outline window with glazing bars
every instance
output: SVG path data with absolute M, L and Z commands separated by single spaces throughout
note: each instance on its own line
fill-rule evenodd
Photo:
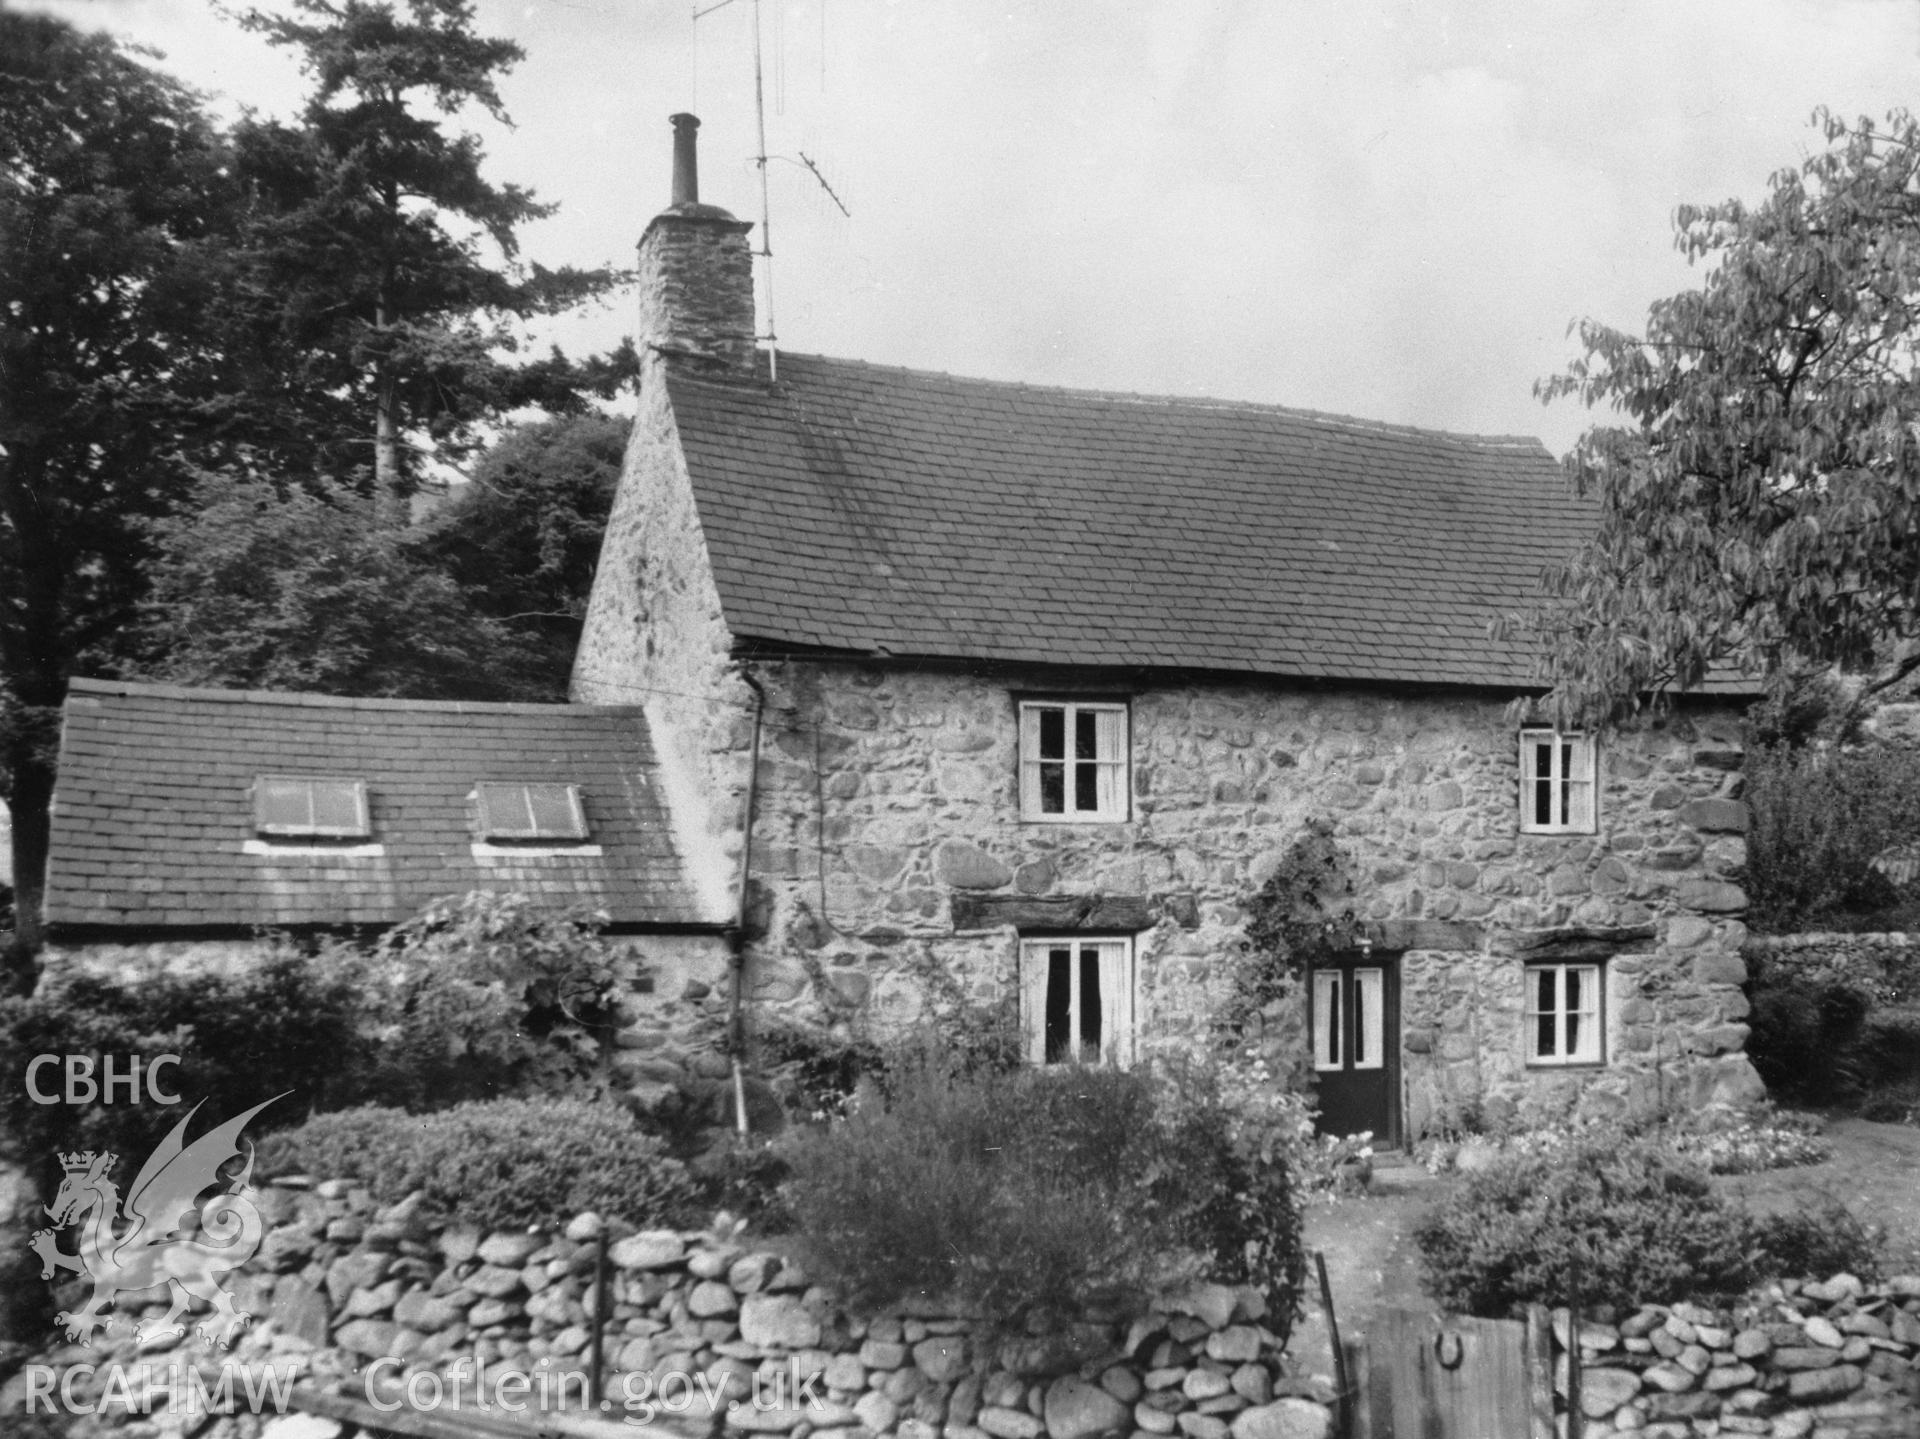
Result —
M 1594 964 L 1536 964 L 1526 968 L 1528 1061 L 1538 1065 L 1600 1063 L 1603 1059 L 1601 1004 L 1602 969 Z
M 1124 821 L 1128 815 L 1128 709 L 1125 703 L 1024 701 L 1020 704 L 1021 810 L 1023 820 L 1059 822 Z
M 1521 801 L 1521 830 L 1533 833 L 1592 833 L 1596 827 L 1596 753 L 1593 738 L 1588 734 L 1529 728 L 1520 734 Z
M 1125 1065 L 1132 1062 L 1134 1046 L 1134 984 L 1131 941 L 1124 938 L 1085 939 L 1065 937 L 1025 940 L 1021 948 L 1021 1011 L 1028 1061 L 1037 1064 L 1075 1063 Z

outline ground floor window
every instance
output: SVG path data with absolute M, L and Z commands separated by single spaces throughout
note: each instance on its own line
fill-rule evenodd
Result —
M 1021 1016 L 1027 1057 L 1034 1064 L 1078 1063 L 1128 1065 L 1134 1055 L 1134 980 L 1133 947 L 1131 939 L 1062 937 L 1023 939 L 1020 955 Z
M 1603 1059 L 1601 1004 L 1603 970 L 1596 964 L 1533 964 L 1526 968 L 1528 1062 L 1540 1065 L 1601 1063 Z

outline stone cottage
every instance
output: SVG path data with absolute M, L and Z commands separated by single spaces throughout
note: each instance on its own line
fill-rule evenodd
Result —
M 978 996 L 1017 993 L 1031 1058 L 1118 1061 L 1193 1042 L 1242 946 L 1246 904 L 1309 824 L 1328 823 L 1353 863 L 1366 941 L 1306 980 L 1300 1034 L 1330 1129 L 1412 1137 L 1473 1105 L 1610 1112 L 1754 1099 L 1761 1090 L 1744 1053 L 1737 695 L 1685 701 L 1665 718 L 1605 739 L 1511 723 L 1508 706 L 1531 681 L 1522 646 L 1488 639 L 1489 619 L 1532 603 L 1539 570 L 1575 546 L 1592 518 L 1537 440 L 1438 433 L 1274 406 L 1059 390 L 756 350 L 748 225 L 698 199 L 690 117 L 677 117 L 675 196 L 640 242 L 641 399 L 574 673 L 575 699 L 644 711 L 692 874 L 753 898 L 747 977 L 756 1004 L 856 1008 L 881 1028 L 913 1022 L 936 972 Z

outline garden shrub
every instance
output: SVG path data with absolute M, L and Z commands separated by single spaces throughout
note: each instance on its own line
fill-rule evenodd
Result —
M 1900 928 L 1873 917 L 1913 897 L 1902 893 L 1873 862 L 1888 851 L 1920 840 L 1920 750 L 1874 743 L 1848 747 L 1751 746 L 1745 757 L 1745 797 L 1751 810 L 1744 881 L 1750 902 L 1748 918 L 1758 931 L 1779 933 L 1825 929 Z
M 1757 1277 L 1815 1277 L 1824 1279 L 1845 1271 L 1870 1282 L 1880 1277 L 1879 1251 L 1883 1240 L 1882 1232 L 1865 1224 L 1841 1203 L 1830 1200 L 1820 1207 L 1749 1218 L 1747 1232 L 1750 1255 Z
M 842 1112 L 861 1080 L 881 1070 L 884 1052 L 876 1042 L 857 1034 L 844 1034 L 775 1017 L 758 1024 L 751 1037 L 755 1067 L 766 1072 L 800 1118 L 822 1118 Z
M 1877 1009 L 1868 1014 L 1861 1025 L 1858 1047 L 1867 1085 L 1874 1089 L 1907 1087 L 1920 1080 L 1920 1004 L 1907 1004 Z
M 1226 1110 L 1199 1077 L 1154 1080 L 1143 1073 L 1074 1067 L 1009 1072 L 975 1069 L 931 1049 L 895 1057 L 883 1082 L 864 1087 L 844 1119 L 791 1137 L 788 1202 L 815 1266 L 855 1304 L 879 1307 L 913 1294 L 949 1296 L 1011 1327 L 1038 1311 L 1139 1304 L 1156 1284 L 1199 1271 L 1270 1287 L 1282 1325 L 1291 1314 L 1299 1282 L 1298 1218 L 1284 1162 L 1259 1169 L 1236 1145 Z
M 1529 1303 L 1565 1304 L 1577 1265 L 1583 1305 L 1631 1306 L 1736 1295 L 1762 1279 L 1830 1274 L 1838 1267 L 1869 1266 L 1871 1241 L 1835 1227 L 1830 1248 L 1811 1229 L 1788 1220 L 1760 1219 L 1712 1194 L 1702 1167 L 1675 1154 L 1662 1140 L 1597 1130 L 1529 1151 L 1505 1152 L 1488 1167 L 1471 1175 L 1415 1229 L 1427 1291 L 1448 1310 L 1490 1317 L 1515 1316 Z
M 357 994 L 347 974 L 317 966 L 285 946 L 275 946 L 256 968 L 235 976 L 150 976 L 129 987 L 90 974 L 51 979 L 32 996 L 0 999 L 0 1069 L 16 1079 L 0 1089 L 0 1129 L 10 1156 L 34 1167 L 41 1181 L 58 1177 L 55 1150 L 108 1150 L 120 1155 L 128 1178 L 162 1137 L 198 1102 L 207 1101 L 193 1132 L 200 1132 L 257 1103 L 286 1093 L 253 1121 L 253 1132 L 298 1122 L 314 1109 L 353 1099 L 352 1057 L 364 1049 L 357 1041 Z M 179 1064 L 163 1070 L 162 1091 L 180 1096 L 181 1104 L 160 1105 L 143 1089 L 135 1103 L 119 1094 L 114 1104 L 34 1104 L 19 1079 L 37 1054 L 83 1055 L 102 1056 L 152 1058 L 165 1052 L 181 1055 Z M 60 1083 L 58 1073 L 43 1071 L 42 1085 Z
M 1750 1009 L 1747 1054 L 1772 1097 L 1791 1102 L 1829 1104 L 1857 1095 L 1865 1079 L 1855 1058 L 1856 1043 L 1873 1000 L 1865 989 L 1840 977 L 1775 973 L 1761 960 L 1747 985 Z
M 640 1227 L 676 1223 L 689 1219 L 694 1189 L 681 1163 L 665 1154 L 659 1140 L 639 1129 L 625 1110 L 611 1104 L 561 1098 L 528 1098 L 472 1102 L 418 1117 L 394 1108 L 367 1107 L 318 1116 L 299 1127 L 269 1136 L 260 1151 L 263 1175 L 296 1173 L 361 1182 L 383 1203 L 394 1203 L 419 1190 L 430 1212 L 492 1229 L 556 1225 L 587 1209 Z
M 180 1105 L 159 1105 L 143 1092 L 136 1103 L 36 1105 L 18 1083 L 0 1088 L 0 1149 L 34 1167 L 41 1183 L 57 1177 L 55 1150 L 110 1150 L 135 1168 L 191 1107 L 207 1101 L 191 1132 L 196 1134 L 263 1100 L 285 1094 L 248 1126 L 253 1134 L 299 1122 L 309 1114 L 371 1103 L 431 1110 L 472 1098 L 523 1092 L 595 1092 L 614 1004 L 630 978 L 625 961 L 599 936 L 593 916 L 541 910 L 525 896 L 478 894 L 437 903 L 390 933 L 371 954 L 337 941 L 303 949 L 285 938 L 263 937 L 258 962 L 236 974 L 144 975 L 130 985 L 88 974 L 54 975 L 31 996 L 0 998 L 0 1070 L 19 1077 L 37 1054 L 182 1056 L 163 1081 Z
M 782 1233 L 790 1229 L 793 1221 L 787 1208 L 784 1186 L 792 1171 L 776 1145 L 762 1141 L 732 1139 L 715 1144 L 688 1161 L 687 1168 L 703 1211 L 724 1211 L 747 1221 L 759 1233 Z
M 1882 1113 L 1889 1105 L 1879 1097 L 1883 1090 L 1895 1098 L 1920 1080 L 1920 948 L 1884 947 L 1862 950 L 1841 942 L 1797 950 L 1763 951 L 1752 956 L 1747 992 L 1751 1011 L 1748 1053 L 1771 1092 L 1784 1099 L 1815 1105 L 1842 1104 Z
M 357 966 L 368 1006 L 364 1022 L 378 1037 L 366 1083 L 368 1100 L 429 1109 L 464 1100 L 526 1092 L 594 1094 L 604 1087 L 603 1059 L 617 1021 L 618 1002 L 635 982 L 634 964 L 599 933 L 606 917 L 580 909 L 550 910 L 526 895 L 477 892 L 436 902 L 392 931 Z

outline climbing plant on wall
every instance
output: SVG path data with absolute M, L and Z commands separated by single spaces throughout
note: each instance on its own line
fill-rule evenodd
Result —
M 1293 994 L 1306 971 L 1319 961 L 1356 945 L 1362 930 L 1353 908 L 1355 885 L 1352 856 L 1335 842 L 1333 824 L 1325 819 L 1311 820 L 1290 846 L 1272 875 L 1250 901 L 1243 953 L 1235 972 L 1233 990 L 1219 1013 L 1219 1025 L 1230 1038 L 1243 1034 L 1268 1006 Z

